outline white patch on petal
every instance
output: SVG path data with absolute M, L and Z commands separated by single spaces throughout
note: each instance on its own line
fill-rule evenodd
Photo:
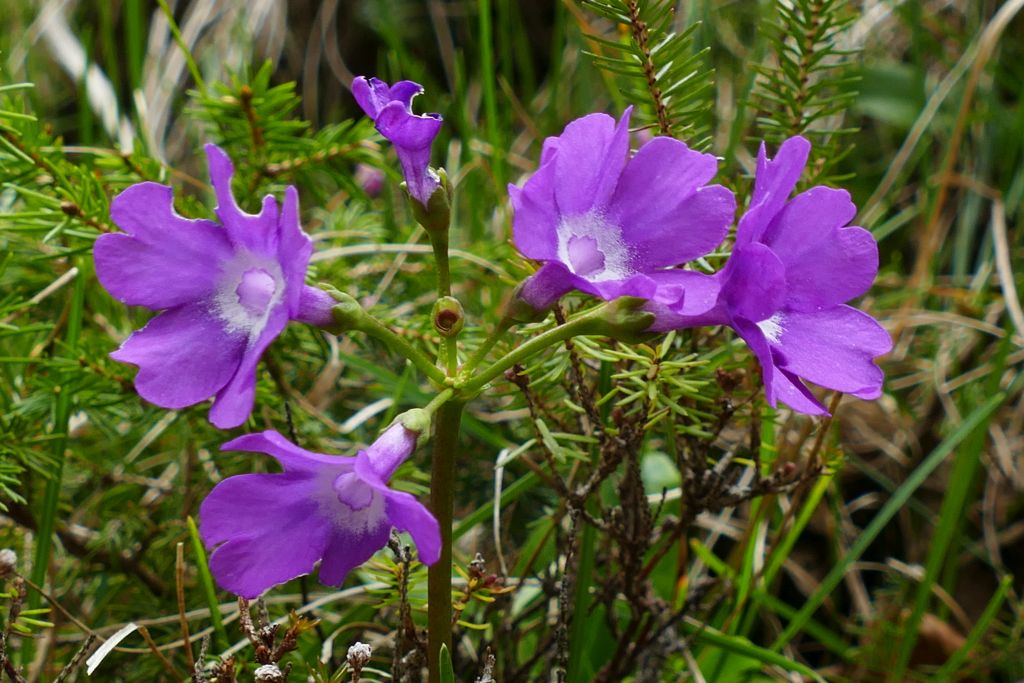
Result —
M 559 260 L 574 273 L 592 282 L 596 282 L 625 279 L 634 273 L 630 266 L 631 254 L 630 247 L 623 241 L 621 228 L 610 222 L 600 213 L 592 212 L 582 215 L 563 218 L 557 229 Z M 583 253 L 587 249 L 593 250 L 597 253 Z
M 785 331 L 783 325 L 784 318 L 781 313 L 777 313 L 769 318 L 760 322 L 756 323 L 769 341 L 773 343 L 778 343 L 781 336 Z
M 333 467 L 325 467 L 317 475 L 317 483 L 315 496 L 318 506 L 318 515 L 337 529 L 353 535 L 366 536 L 389 524 L 386 512 L 386 500 L 381 494 L 358 478 L 352 469 L 343 470 Z
M 265 327 L 272 311 L 281 303 L 285 294 L 285 282 L 280 263 L 273 259 L 255 255 L 245 251 L 238 251 L 234 257 L 223 264 L 221 277 L 216 287 L 213 305 L 215 315 L 224 322 L 226 331 L 230 334 L 246 334 L 250 345 L 257 340 Z M 273 290 L 266 299 L 265 306 L 254 307 L 251 300 L 244 304 L 238 288 L 242 287 L 244 295 L 247 272 L 250 280 L 258 280 L 271 279 Z

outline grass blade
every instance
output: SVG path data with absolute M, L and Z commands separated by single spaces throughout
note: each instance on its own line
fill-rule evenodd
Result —
M 822 603 L 835 589 L 842 580 L 848 570 L 861 556 L 869 546 L 927 478 L 972 431 L 990 417 L 1002 404 L 1008 396 L 1016 392 L 1024 382 L 1024 375 L 1020 375 L 1009 389 L 998 393 L 973 411 L 954 432 L 924 459 L 920 465 L 897 490 L 853 544 L 841 562 L 832 569 L 781 634 L 771 646 L 771 650 L 778 651 L 797 635 Z
M 52 544 L 52 539 L 56 526 L 68 438 L 67 433 L 72 404 L 73 392 L 66 386 L 55 397 L 53 433 L 61 435 L 53 441 L 54 453 L 54 464 L 51 476 L 46 483 L 41 512 L 39 517 L 31 579 L 37 586 L 45 586 Z M 65 340 L 65 347 L 69 357 L 75 357 L 82 325 L 85 290 L 85 277 L 79 274 L 72 289 Z M 39 608 L 42 599 L 39 593 L 34 592 L 29 595 L 29 609 Z
M 994 619 L 1002 605 L 1013 582 L 1013 575 L 1008 575 L 1003 577 L 994 595 L 987 605 L 984 611 L 971 630 L 962 646 L 950 657 L 934 676 L 933 683 L 942 683 L 952 679 L 954 674 L 958 674 L 962 665 L 968 656 L 974 649 L 988 630 L 989 626 Z
M 188 516 L 186 521 L 196 560 L 201 585 L 210 610 L 217 650 L 223 651 L 230 647 L 231 642 L 228 638 L 223 622 L 216 594 L 216 590 L 213 578 L 210 572 L 206 553 L 195 522 L 192 516 Z

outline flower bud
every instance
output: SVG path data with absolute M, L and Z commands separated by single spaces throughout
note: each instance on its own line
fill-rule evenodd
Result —
M 641 309 L 647 302 L 645 298 L 627 296 L 618 298 L 601 307 L 601 311 L 595 322 L 593 334 L 604 335 L 624 342 L 635 343 L 645 341 L 655 335 L 646 331 L 655 320 L 655 314 Z
M 5 579 L 15 573 L 17 568 L 17 554 L 11 549 L 5 548 L 0 551 L 0 579 Z
M 429 438 L 432 424 L 432 418 L 431 413 L 426 410 L 419 408 L 415 408 L 404 412 L 398 415 L 392 424 L 399 423 L 408 431 L 417 435 L 417 440 L 416 445 L 418 448 L 423 446 Z
M 438 186 L 433 192 L 425 205 L 409 193 L 407 183 L 402 184 L 408 195 L 410 208 L 416 221 L 427 230 L 432 240 L 443 235 L 446 241 L 450 223 L 451 205 L 451 188 L 446 173 L 443 168 L 436 171 L 440 182 Z
M 348 331 L 361 329 L 361 325 L 366 313 L 356 299 L 350 295 L 332 288 L 329 292 L 337 303 L 331 308 L 331 313 L 334 323 L 329 329 L 331 333 L 338 334 Z
M 258 683 L 282 683 L 286 680 L 283 671 L 275 664 L 265 664 L 257 668 L 254 672 L 254 680 Z
M 506 308 L 504 317 L 510 320 L 521 323 L 529 323 L 538 322 L 546 317 L 551 307 L 539 308 L 530 303 L 524 295 L 524 290 L 533 284 L 531 280 L 527 279 L 519 284 L 514 290 Z
M 358 676 L 364 667 L 369 663 L 372 653 L 372 649 L 370 645 L 358 641 L 348 648 L 346 660 L 354 675 Z
M 432 316 L 434 328 L 441 336 L 448 338 L 457 336 L 464 326 L 464 313 L 461 303 L 453 297 L 446 296 L 438 299 L 434 306 Z
M 355 174 L 355 181 L 366 193 L 369 197 L 374 198 L 381 194 L 385 177 L 384 172 L 380 169 L 365 163 L 360 163 L 356 165 Z

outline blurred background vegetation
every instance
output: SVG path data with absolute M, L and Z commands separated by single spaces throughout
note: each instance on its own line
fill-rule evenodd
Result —
M 433 292 L 427 243 L 404 209 L 393 159 L 347 92 L 353 74 L 417 80 L 427 88 L 416 107 L 444 114 L 446 125 L 434 155 L 457 186 L 453 240 L 458 295 L 477 324 L 493 324 L 502 296 L 529 270 L 511 247 L 506 187 L 534 169 L 542 140 L 579 115 L 637 105 L 635 123 L 723 156 L 721 179 L 745 198 L 759 142 L 805 132 L 816 144 L 806 181 L 847 187 L 881 248 L 877 287 L 860 303 L 893 333 L 885 394 L 878 402 L 842 401 L 834 427 L 759 406 L 735 430 L 754 433 L 772 461 L 823 448 L 831 467 L 817 481 L 790 493 L 702 517 L 654 581 L 676 599 L 705 576 L 720 577 L 701 623 L 681 621 L 663 660 L 638 667 L 627 680 L 759 681 L 815 675 L 831 680 L 1021 680 L 1024 676 L 1024 396 L 1019 379 L 1024 355 L 1022 208 L 1024 204 L 1024 2 L 986 0 L 651 0 L 635 4 L 648 31 L 646 48 L 616 1 L 530 0 L 182 0 L 166 4 L 139 0 L 5 0 L 0 9 L 0 545 L 18 552 L 17 573 L 45 587 L 62 608 L 4 620 L 12 661 L 34 680 L 54 680 L 91 630 L 105 638 L 130 621 L 147 624 L 160 657 L 134 635 L 102 663 L 95 680 L 175 680 L 188 674 L 175 586 L 183 591 L 192 637 L 214 630 L 211 657 L 242 640 L 230 596 L 209 591 L 186 523 L 210 487 L 224 476 L 267 466 L 246 454 L 216 452 L 225 437 L 206 423 L 204 406 L 172 413 L 140 402 L 128 369 L 106 355 L 149 315 L 117 304 L 97 285 L 88 253 L 97 234 L 110 230 L 109 199 L 130 183 L 149 178 L 175 185 L 180 213 L 208 216 L 212 202 L 199 149 L 208 139 L 224 144 L 241 169 L 240 200 L 251 209 L 262 194 L 299 186 L 305 227 L 318 243 L 312 277 L 354 292 L 409 336 L 434 344 L 427 315 Z M 496 680 L 546 680 L 553 644 L 521 634 L 552 630 L 544 606 L 566 550 L 564 526 L 540 523 L 565 512 L 522 462 L 508 460 L 495 536 L 492 526 L 495 462 L 533 437 L 522 396 L 508 384 L 476 408 L 468 419 L 457 501 L 460 564 L 483 552 L 488 573 L 513 576 L 530 567 L 536 580 L 490 606 L 481 602 L 464 617 L 484 629 L 465 629 L 458 680 L 475 680 L 486 645 L 499 657 Z M 394 414 L 429 398 L 413 373 L 363 337 L 333 339 L 292 325 L 267 357 L 250 429 L 276 428 L 319 450 L 346 452 L 369 441 Z M 355 639 L 374 641 L 396 627 L 377 607 L 394 601 L 395 562 L 382 553 L 378 565 L 350 579 L 349 590 L 312 610 L 324 622 L 299 640 L 293 681 L 319 669 L 325 681 Z M 611 631 L 578 612 L 572 635 L 573 680 L 591 680 L 617 650 Z M 651 449 L 641 463 L 649 494 L 680 485 L 672 459 Z M 296 580 L 267 599 L 272 619 L 326 594 Z M 427 489 L 422 456 L 399 475 L 419 495 Z M 558 353 L 533 370 L 555 386 L 567 363 Z M 727 373 L 750 365 L 749 355 L 737 348 L 735 357 L 712 368 Z M 374 167 L 388 174 L 379 197 L 364 180 Z M 425 598 L 421 574 L 411 587 L 415 619 Z M 502 632 L 503 613 L 525 615 L 518 631 Z M 219 599 L 227 625 L 216 629 L 208 607 Z M 50 603 L 29 587 L 25 609 Z M 383 645 L 374 667 L 387 671 L 391 654 Z M 53 534 L 53 551 L 36 540 Z

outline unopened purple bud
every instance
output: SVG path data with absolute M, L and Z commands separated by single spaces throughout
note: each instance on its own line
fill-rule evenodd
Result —
M 355 179 L 357 183 L 363 190 L 366 194 L 372 198 L 379 196 L 382 190 L 385 176 L 384 172 L 380 169 L 365 163 L 360 163 L 356 165 L 355 175 Z

